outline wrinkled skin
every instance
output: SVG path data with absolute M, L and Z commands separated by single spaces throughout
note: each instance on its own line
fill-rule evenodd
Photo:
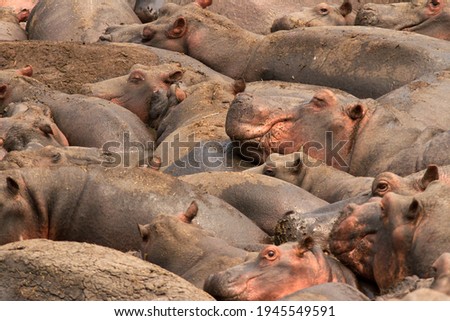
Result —
M 274 20 L 273 24 L 271 28 L 271 32 L 275 32 L 281 30 L 288 30 L 305 27 L 324 26 L 330 26 L 353 25 L 356 13 L 352 11 L 352 5 L 348 0 L 344 0 L 342 4 L 339 6 L 326 3 L 320 3 L 313 7 L 305 7 L 300 10 L 283 16 Z
M 448 173 L 448 166 L 438 168 L 431 164 L 426 170 L 412 174 L 404 178 L 389 172 L 385 172 L 380 174 L 375 177 L 372 185 L 372 195 L 375 197 L 367 203 L 361 205 L 353 204 L 348 205 L 343 211 L 334 225 L 329 242 L 331 252 L 340 260 L 358 274 L 369 280 L 374 280 L 373 271 L 373 258 L 375 253 L 374 244 L 377 234 L 381 227 L 381 210 L 379 205 L 383 196 L 390 192 L 400 195 L 412 196 L 424 192 L 430 183 L 437 180 L 444 184 L 450 185 Z
M 270 235 L 274 235 L 274 228 L 279 220 L 287 211 L 295 211 L 299 213 L 305 213 L 321 207 L 327 205 L 327 203 L 303 190 L 285 182 L 273 178 L 250 173 L 218 172 L 206 172 L 202 173 L 188 175 L 179 177 L 182 180 L 198 187 L 207 193 L 215 196 L 225 201 L 240 211 L 254 222 L 264 231 Z M 271 195 L 270 199 L 266 195 Z
M 280 246 L 269 245 L 263 249 L 255 259 L 236 266 L 219 273 L 211 274 L 205 282 L 204 290 L 217 299 L 222 300 L 277 300 L 296 291 L 316 285 L 329 282 L 341 282 L 357 287 L 357 281 L 352 272 L 335 259 L 325 254 L 318 246 L 314 246 L 312 239 L 308 238 L 300 243 L 286 243 Z
M 450 191 L 450 186 L 435 181 L 428 186 L 427 190 L 414 196 L 402 196 L 392 193 L 386 193 L 381 202 L 381 216 L 382 226 L 378 232 L 375 242 L 373 268 L 375 280 L 381 290 L 387 289 L 399 282 L 407 276 L 416 275 L 421 278 L 428 278 L 434 275 L 432 266 L 435 261 L 442 253 L 449 252 L 450 246 L 447 227 L 449 206 L 448 195 Z
M 62 6 L 59 0 L 40 0 L 33 9 L 28 20 L 27 27 L 27 31 L 30 39 L 39 40 L 48 40 L 75 41 L 87 43 L 96 42 L 105 29 L 112 24 L 127 24 L 140 23 L 139 19 L 134 12 L 127 0 L 116 0 L 109 3 L 99 0 L 92 0 L 87 2 L 83 0 L 66 0 Z
M 13 9 L 19 19 L 20 22 L 23 22 L 27 20 L 31 11 L 36 4 L 39 0 L 0 0 L 0 7 L 9 7 Z
M 42 168 L 23 168 L 15 170 L 5 170 L 0 172 L 0 201 L 1 205 L 0 218 L 0 245 L 22 239 L 42 238 L 93 243 L 124 251 L 139 250 L 141 245 L 141 238 L 136 227 L 138 223 L 147 222 L 158 214 L 174 215 L 182 210 L 195 199 L 200 210 L 196 221 L 204 228 L 233 245 L 240 244 L 267 243 L 267 235 L 258 228 L 241 213 L 224 202 L 210 195 L 201 194 L 192 186 L 167 175 L 151 170 L 139 168 L 107 168 L 96 165 L 82 167 L 77 166 Z
M 141 22 L 145 23 L 153 21 L 157 19 L 159 10 L 165 2 L 164 0 L 136 0 L 135 6 L 134 7 L 134 11 L 141 21 Z
M 202 62 L 213 69 L 235 79 L 242 78 L 248 82 L 260 80 L 279 80 L 308 83 L 338 88 L 349 92 L 359 97 L 369 97 L 376 98 L 425 74 L 446 68 L 449 64 L 450 56 L 442 46 L 450 48 L 450 44 L 443 44 L 438 39 L 428 38 L 424 40 L 420 35 L 405 36 L 392 30 L 351 26 L 306 28 L 289 32 L 278 32 L 263 36 L 244 30 L 225 17 L 210 12 L 193 3 L 182 7 L 170 3 L 161 9 L 161 15 L 156 21 L 146 24 L 142 32 L 143 43 L 147 45 L 184 53 Z M 370 49 L 365 45 L 370 42 Z M 416 64 L 409 64 L 412 59 Z M 298 47 L 298 43 L 305 44 Z
M 110 152 L 129 150 L 133 147 L 138 148 L 143 162 L 147 162 L 151 157 L 154 140 L 154 135 L 135 114 L 115 104 L 96 97 L 87 97 L 83 95 L 70 95 L 50 89 L 41 83 L 27 76 L 32 72 L 32 68 L 29 66 L 19 70 L 0 71 L 0 107 L 5 107 L 11 102 L 18 102 L 29 99 L 38 100 L 49 107 L 56 123 L 67 138 L 70 145 L 78 146 L 104 148 Z M 120 154 L 113 155 L 120 158 Z
M 415 32 L 421 34 L 444 40 L 450 40 L 450 10 L 447 0 L 414 0 L 409 3 L 402 3 L 386 5 L 378 4 L 365 4 L 358 12 L 355 21 L 356 25 L 372 26 L 376 27 Z
M 54 122 L 49 108 L 44 105 L 41 105 L 30 102 L 12 103 L 5 108 L 2 119 L 0 117 L 0 139 L 2 148 L 7 152 L 25 149 L 28 144 L 33 143 L 45 146 L 49 145 L 56 146 L 68 146 L 68 142 L 65 136 Z
M 27 35 L 21 27 L 19 23 L 22 16 L 13 11 L 13 9 L 0 7 L 0 41 L 16 41 L 27 40 Z
M 169 271 L 181 276 L 198 287 L 202 289 L 205 279 L 212 273 L 219 272 L 228 268 L 244 262 L 250 254 L 247 251 L 230 245 L 223 240 L 214 236 L 200 227 L 192 220 L 197 216 L 198 208 L 194 201 L 186 211 L 176 215 L 159 215 L 155 217 L 148 223 L 144 225 L 139 225 L 139 230 L 142 240 L 141 254 L 143 259 L 160 266 Z
M 332 203 L 363 194 L 367 194 L 372 186 L 373 178 L 369 177 L 357 177 L 336 169 L 312 158 L 301 152 L 294 153 L 283 155 L 277 153 L 273 153 L 268 156 L 264 164 L 247 170 L 244 172 L 253 173 L 257 173 L 277 178 L 298 186 L 316 196 L 330 203 Z
M 149 67 L 141 65 L 134 65 L 131 69 L 129 74 L 125 76 L 113 78 L 96 83 L 83 85 L 82 93 L 91 96 L 102 98 L 113 102 L 129 110 L 135 114 L 145 123 L 154 128 L 158 126 L 154 124 L 166 114 L 169 107 L 178 103 L 184 99 L 184 92 L 176 86 L 171 90 L 171 85 L 181 80 L 183 73 L 181 69 L 178 65 L 164 65 L 155 66 Z
M 434 262 L 432 266 L 435 272 L 434 280 L 430 287 L 434 290 L 441 292 L 447 295 L 450 295 L 450 253 L 444 253 L 439 256 L 437 260 Z
M 449 163 L 448 155 L 442 150 L 442 146 L 450 143 L 450 133 L 437 128 L 420 129 L 424 126 L 408 115 L 370 99 L 360 100 L 349 97 L 342 97 L 327 89 L 318 90 L 309 102 L 297 105 L 284 103 L 282 99 L 255 96 L 244 93 L 237 95 L 230 107 L 227 117 L 226 130 L 231 139 L 239 141 L 243 145 L 252 145 L 254 149 L 249 152 L 243 148 L 240 152 L 257 163 L 263 162 L 270 153 L 288 154 L 303 149 L 304 153 L 328 165 L 357 176 L 374 176 L 384 171 L 390 171 L 403 176 L 426 168 L 427 164 L 445 165 Z M 390 144 L 385 144 L 387 134 Z

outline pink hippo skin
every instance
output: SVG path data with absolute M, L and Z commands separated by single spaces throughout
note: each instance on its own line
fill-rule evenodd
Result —
M 378 4 L 365 4 L 358 12 L 355 21 L 356 25 L 370 26 L 414 32 L 436 38 L 446 40 L 450 40 L 450 9 L 448 0 L 414 0 L 407 3 L 401 3 L 388 5 Z
M 27 34 L 22 28 L 19 23 L 22 16 L 14 12 L 12 8 L 6 7 L 0 7 L 0 41 L 16 41 L 27 40 Z
M 291 242 L 278 246 L 270 245 L 264 248 L 255 259 L 249 261 L 221 272 L 210 275 L 205 283 L 204 290 L 219 300 L 276 300 L 302 289 L 328 282 L 341 282 L 357 287 L 357 281 L 353 273 L 337 260 L 325 254 L 318 246 L 314 246 L 312 238 L 307 238 L 298 243 Z

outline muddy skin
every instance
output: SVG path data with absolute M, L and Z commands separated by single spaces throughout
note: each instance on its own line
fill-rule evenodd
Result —
M 0 7 L 0 41 L 22 41 L 28 39 L 26 32 L 22 29 L 19 23 L 19 15 L 14 12 L 12 8 Z

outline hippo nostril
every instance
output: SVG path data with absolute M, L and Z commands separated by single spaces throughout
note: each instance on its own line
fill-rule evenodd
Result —
M 152 39 L 155 35 L 156 33 L 151 27 L 147 26 L 145 27 L 144 28 L 142 34 L 142 39 L 148 41 Z

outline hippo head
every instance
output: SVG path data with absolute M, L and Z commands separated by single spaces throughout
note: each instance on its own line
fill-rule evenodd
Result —
M 2 177 L 0 177 L 0 220 L 2 223 L 0 227 L 0 244 L 4 244 L 26 239 L 41 238 L 47 238 L 48 234 L 48 222 L 47 215 L 44 210 L 33 204 L 33 198 L 28 194 L 26 185 L 19 172 L 15 171 L 4 171 Z
M 154 127 L 154 123 L 164 115 L 169 107 L 176 104 L 184 99 L 184 93 L 177 84 L 183 76 L 183 72 L 181 68 L 178 64 L 166 64 L 155 66 L 147 66 L 136 64 L 131 69 L 128 75 L 107 80 L 92 84 L 87 84 L 83 86 L 82 93 L 88 95 L 97 97 L 109 100 L 129 110 L 134 113 L 144 122 Z
M 292 242 L 286 243 L 280 246 L 270 245 L 264 248 L 255 259 L 221 272 L 210 275 L 205 282 L 204 290 L 216 298 L 222 300 L 275 300 L 301 289 L 322 283 L 329 282 L 330 271 L 323 252 L 319 247 L 315 245 L 312 239 L 308 237 L 298 243 Z
M 202 229 L 193 221 L 197 214 L 198 210 L 197 202 L 193 201 L 185 212 L 175 215 L 159 215 L 153 218 L 148 224 L 142 225 L 138 224 L 138 228 L 142 239 L 141 252 L 143 259 L 166 268 L 173 272 L 182 270 L 186 267 L 170 266 L 172 259 L 167 257 L 169 250 L 171 256 L 183 256 L 189 253 L 196 253 L 200 256 L 202 251 L 192 251 L 187 249 L 196 247 L 197 239 L 206 236 L 211 236 L 210 233 Z M 197 261 L 193 255 L 192 262 Z M 166 251 L 161 249 L 169 249 Z
M 197 0 L 192 3 L 184 6 L 169 3 L 162 7 L 159 12 L 159 16 L 156 21 L 146 24 L 142 33 L 142 42 L 147 45 L 188 54 L 188 46 L 187 37 L 190 28 L 189 23 L 195 20 L 190 18 L 197 15 L 202 16 L 202 9 L 207 7 L 212 4 L 212 0 Z
M 382 225 L 379 230 L 375 242 L 375 253 L 373 262 L 374 278 L 381 290 L 385 290 L 396 284 L 407 276 L 416 275 L 421 278 L 427 278 L 432 277 L 434 273 L 432 267 L 433 263 L 441 254 L 450 250 L 450 241 L 448 229 L 448 214 L 450 210 L 450 204 L 448 197 L 450 190 L 450 186 L 438 181 L 431 182 L 425 191 L 414 196 L 402 196 L 390 192 L 383 196 L 381 203 L 381 219 Z
M 303 27 L 326 26 L 330 26 L 353 25 L 355 16 L 353 12 L 351 3 L 347 0 L 345 0 L 341 6 L 337 6 L 325 3 L 320 3 L 313 7 L 304 7 L 299 10 L 276 19 L 274 21 L 271 28 L 271 32 L 275 32 L 279 30 L 288 30 Z
M 33 69 L 31 65 L 28 65 L 20 69 L 9 69 L 0 71 L 0 105 L 2 108 L 0 108 L 1 112 L 3 112 L 3 108 L 9 104 L 11 102 L 16 101 L 14 90 L 14 86 L 11 84 L 12 80 L 18 76 L 22 76 L 31 77 L 33 74 Z
M 361 122 L 365 116 L 367 108 L 361 101 L 354 101 L 354 98 L 338 97 L 334 92 L 328 89 L 318 90 L 309 102 L 297 104 L 285 104 L 282 97 L 260 97 L 245 93 L 238 94 L 232 103 L 228 112 L 225 126 L 228 136 L 233 140 L 239 142 L 241 154 L 257 163 L 264 161 L 269 154 L 274 153 L 286 154 L 295 152 L 302 149 L 304 153 L 318 160 L 342 170 L 348 171 L 352 150 Z
M 386 193 L 391 192 L 402 195 L 413 195 L 420 192 L 423 192 L 432 181 L 439 180 L 439 168 L 435 165 L 429 165 L 426 170 L 418 175 L 417 174 L 413 174 L 406 177 L 400 177 L 400 176 L 390 172 L 385 172 L 381 173 L 375 177 L 372 186 L 372 195 L 374 196 L 383 197 Z
M 427 20 L 440 14 L 446 5 L 446 0 L 411 0 L 413 1 L 390 4 L 379 4 L 369 3 L 364 5 L 357 13 L 355 20 L 355 25 L 371 26 L 399 30 L 409 30 L 417 28 Z

